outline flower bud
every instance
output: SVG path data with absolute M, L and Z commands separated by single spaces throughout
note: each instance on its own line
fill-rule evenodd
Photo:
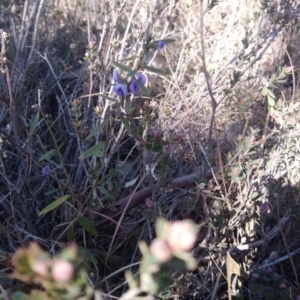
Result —
M 150 246 L 150 251 L 153 256 L 162 263 L 165 263 L 171 260 L 173 255 L 171 250 L 167 243 L 166 243 L 164 239 L 160 238 L 157 238 L 153 240 Z
M 74 268 L 72 264 L 65 260 L 59 259 L 54 261 L 51 272 L 53 279 L 58 282 L 67 282 L 71 280 L 74 274 Z
M 197 232 L 198 230 L 196 226 L 192 221 L 188 220 L 183 220 L 185 221 L 176 221 L 172 224 L 171 225 L 166 239 L 168 244 L 172 250 L 179 251 L 188 251 L 192 249 L 197 239 Z

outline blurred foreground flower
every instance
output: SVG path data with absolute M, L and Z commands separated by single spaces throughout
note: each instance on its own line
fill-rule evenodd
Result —
M 171 260 L 173 256 L 172 251 L 164 239 L 160 238 L 155 238 L 151 243 L 150 248 L 150 252 L 156 259 L 162 263 L 165 263 Z
M 285 70 L 285 74 L 291 74 L 293 72 L 294 68 L 294 66 L 288 66 L 290 67 L 286 67 Z
M 176 221 L 172 223 L 168 232 L 166 239 L 167 244 L 169 245 L 172 250 L 177 251 L 187 251 L 191 250 L 196 242 L 198 229 L 195 225 L 191 220 L 185 220 L 183 221 Z
M 54 260 L 52 267 L 51 273 L 54 280 L 58 282 L 67 282 L 71 280 L 74 274 L 74 269 L 73 265 L 69 261 L 61 259 L 56 259 L 58 260 Z

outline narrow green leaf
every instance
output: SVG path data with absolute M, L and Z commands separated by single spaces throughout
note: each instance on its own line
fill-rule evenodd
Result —
M 39 161 L 42 161 L 50 158 L 56 154 L 56 150 L 54 149 L 52 149 L 48 151 L 39 158 Z
M 81 226 L 90 234 L 97 237 L 98 233 L 96 229 L 93 225 L 86 217 L 82 216 L 78 218 L 78 220 Z
M 276 79 L 276 83 L 286 83 L 286 79 Z
M 149 96 L 150 94 L 150 92 L 140 80 L 136 80 L 136 82 L 143 93 L 144 95 Z
M 268 105 L 272 107 L 275 106 L 275 102 L 274 98 L 272 98 L 269 94 L 268 96 Z
M 67 241 L 70 242 L 74 240 L 75 227 L 73 221 L 68 228 L 67 233 Z
M 131 76 L 132 78 L 136 75 L 137 71 L 136 70 L 132 70 L 132 71 L 127 73 L 127 75 L 130 79 Z
M 270 83 L 269 83 L 268 87 L 273 89 L 277 89 L 277 88 L 274 84 Z
M 39 212 L 38 216 L 44 215 L 45 214 L 53 210 L 65 202 L 70 196 L 71 195 L 65 195 L 61 197 L 54 201 L 48 205 L 41 211 Z
M 130 114 L 132 111 L 132 99 L 131 101 L 130 97 L 126 97 L 125 102 L 125 110 L 127 114 Z
M 133 56 L 123 59 L 119 60 L 121 61 L 127 61 L 134 60 L 140 57 L 137 56 Z
M 100 96 L 108 100 L 113 102 L 117 102 L 118 100 L 105 95 L 104 94 L 100 94 Z
M 99 133 L 109 122 L 109 118 L 106 118 L 103 122 L 96 127 L 87 137 L 86 140 L 88 140 L 95 136 L 95 135 L 99 134 Z
M 261 92 L 262 96 L 266 97 L 269 93 L 269 89 L 265 86 L 262 90 Z
M 148 66 L 145 66 L 144 68 L 149 71 L 153 73 L 160 74 L 165 74 L 165 72 L 163 70 Z
M 147 50 L 145 52 L 144 58 L 145 56 L 145 61 L 148 62 L 150 61 L 150 52 L 151 51 Z
M 39 112 L 37 112 L 33 121 L 30 127 L 30 131 L 29 133 L 31 137 L 34 133 L 36 129 L 37 125 L 39 121 Z
M 132 72 L 133 70 L 127 66 L 120 63 L 116 61 L 112 61 L 112 65 L 113 64 L 120 69 L 126 72 Z
M 53 194 L 59 191 L 59 189 L 52 189 L 48 191 L 43 194 L 47 196 Z
M 124 117 L 126 116 L 122 115 L 124 114 L 120 114 L 120 118 L 125 127 L 126 131 L 127 129 L 128 134 L 132 136 L 133 135 L 132 132 L 128 119 Z
M 285 80 L 287 76 L 285 76 L 287 75 L 283 73 L 281 74 L 276 78 L 276 82 L 278 82 L 278 80 Z
M 101 157 L 103 156 L 103 152 L 101 151 L 105 144 L 105 142 L 101 142 L 93 146 L 87 150 L 82 154 L 79 157 L 79 159 L 83 159 L 87 158 L 91 156 Z
M 107 196 L 109 199 L 114 199 L 115 198 L 113 194 L 114 193 L 109 192 L 109 191 L 102 187 L 99 187 L 99 189 L 103 195 Z

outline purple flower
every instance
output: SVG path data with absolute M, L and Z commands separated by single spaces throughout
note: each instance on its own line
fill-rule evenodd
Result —
M 141 72 L 137 72 L 136 74 L 136 78 L 138 79 L 133 79 L 129 87 L 130 90 L 133 95 L 135 95 L 139 94 L 140 90 L 140 88 L 138 84 L 138 80 L 139 81 L 143 84 L 147 83 L 146 82 L 146 76 Z
M 162 50 L 166 45 L 166 44 L 163 40 L 159 40 L 157 48 L 157 50 Z
M 51 167 L 50 169 L 50 165 L 45 165 L 42 169 L 42 173 L 45 177 L 46 176 L 50 173 Z
M 264 202 L 260 207 L 260 212 L 263 213 L 268 213 L 268 212 L 270 208 L 268 202 Z
M 137 95 L 139 93 L 140 89 L 138 85 L 136 80 L 133 80 L 130 85 L 129 87 L 131 92 L 133 95 Z
M 113 88 L 115 92 L 118 96 L 123 97 L 127 96 L 128 92 L 127 87 L 125 85 L 121 84 L 116 84 Z
M 157 129 L 153 129 L 152 132 L 152 137 L 156 140 L 160 138 L 162 134 L 161 130 Z
M 121 77 L 117 71 L 115 70 L 113 70 L 113 78 L 116 83 L 120 83 L 123 82 L 122 78 Z
M 146 81 L 146 76 L 141 72 L 137 72 L 136 74 L 136 78 L 140 81 L 145 85 Z

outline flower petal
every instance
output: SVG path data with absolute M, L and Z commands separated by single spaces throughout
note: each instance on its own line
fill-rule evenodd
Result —
M 116 72 L 118 71 L 114 69 L 113 72 L 113 78 L 116 83 L 120 83 L 122 81 L 118 72 Z
M 50 165 L 45 165 L 42 169 L 42 174 L 45 176 L 49 174 L 50 172 L 50 168 L 51 170 Z
M 157 45 L 157 50 L 161 50 L 165 47 L 166 43 L 162 40 L 159 40 L 158 47 Z
M 127 87 L 125 85 L 121 84 L 116 84 L 113 88 L 115 93 L 116 93 L 118 96 L 123 97 L 127 96 L 128 92 Z
M 139 94 L 140 90 L 139 86 L 138 85 L 136 80 L 133 80 L 130 85 L 129 87 L 132 94 L 135 95 Z
M 136 74 L 136 78 L 140 81 L 145 85 L 145 84 L 147 80 L 145 75 L 141 72 L 137 72 Z

